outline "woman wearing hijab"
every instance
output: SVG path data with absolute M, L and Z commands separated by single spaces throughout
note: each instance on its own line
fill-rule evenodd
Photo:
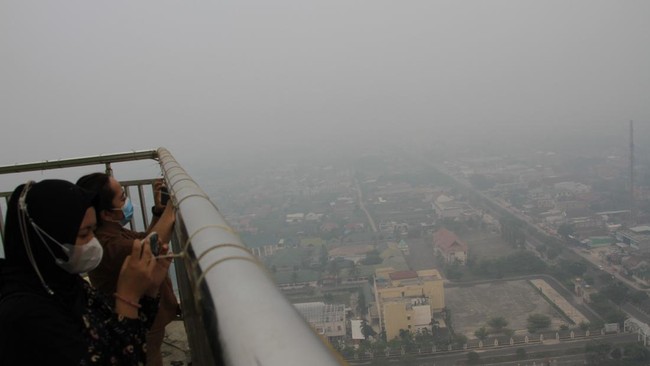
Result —
M 96 267 L 101 261 L 103 250 L 92 232 L 96 224 L 95 212 L 92 206 L 93 194 L 69 182 L 58 180 L 45 180 L 38 183 L 27 183 L 16 188 L 8 204 L 4 239 L 5 259 L 0 261 L 0 365 L 79 365 L 96 364 L 137 365 L 146 362 L 145 335 L 157 312 L 159 286 L 165 277 L 170 264 L 170 260 L 155 260 L 147 242 L 134 241 L 132 254 L 124 261 L 114 296 L 100 295 L 79 275 Z

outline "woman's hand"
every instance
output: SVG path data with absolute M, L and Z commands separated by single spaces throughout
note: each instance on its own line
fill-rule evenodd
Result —
M 134 240 L 131 255 L 127 256 L 121 268 L 117 284 L 117 293 L 130 299 L 135 298 L 136 302 L 146 291 L 152 281 L 150 273 L 155 263 L 148 241 Z
M 153 182 L 152 189 L 153 187 L 154 205 L 156 210 L 161 211 L 165 209 L 165 205 L 162 204 L 162 188 L 164 184 L 162 179 L 157 179 Z
M 151 284 L 147 290 L 145 294 L 150 297 L 156 297 L 159 291 L 161 285 L 167 276 L 169 268 L 172 262 L 173 258 L 155 258 L 154 256 L 153 260 L 155 263 L 151 271 Z M 168 244 L 162 244 L 161 246 L 159 255 L 164 255 L 168 253 L 169 249 Z

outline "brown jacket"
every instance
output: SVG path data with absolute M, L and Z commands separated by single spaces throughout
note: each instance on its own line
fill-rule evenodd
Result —
M 134 239 L 142 239 L 146 237 L 147 233 L 139 233 L 123 228 L 119 223 L 105 222 L 95 232 L 96 237 L 100 242 L 103 248 L 103 255 L 100 265 L 88 274 L 93 286 L 98 290 L 112 295 L 116 290 L 117 282 L 122 265 L 126 257 L 131 254 Z M 168 324 L 175 319 L 178 308 L 178 302 L 173 291 L 171 280 L 168 276 L 160 287 L 160 305 L 158 313 L 150 331 L 163 329 Z

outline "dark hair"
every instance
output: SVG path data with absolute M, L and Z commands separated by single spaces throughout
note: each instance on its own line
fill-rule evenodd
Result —
M 30 258 L 31 256 L 42 274 L 45 282 L 58 291 L 71 285 L 75 277 L 65 271 L 56 265 L 52 255 L 59 259 L 66 260 L 67 256 L 56 242 L 67 244 L 75 244 L 78 232 L 86 212 L 94 200 L 95 194 L 69 182 L 61 180 L 44 180 L 37 183 L 24 184 L 17 187 L 12 194 L 7 205 L 7 210 L 4 243 L 5 247 L 5 259 L 0 261 L 0 283 L 2 283 L 3 277 L 28 273 L 29 278 L 36 279 L 36 274 Z M 20 224 L 23 217 L 26 221 L 26 225 Z M 36 227 L 48 234 L 39 233 Z M 11 268 L 6 273 L 4 268 Z
M 76 184 L 81 187 L 97 194 L 93 204 L 96 212 L 97 226 L 102 224 L 100 213 L 104 210 L 110 210 L 114 208 L 112 202 L 116 192 L 113 191 L 110 186 L 110 176 L 107 174 L 98 172 L 85 175 L 78 179 Z

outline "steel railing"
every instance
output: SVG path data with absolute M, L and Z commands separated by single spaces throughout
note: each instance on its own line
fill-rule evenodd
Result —
M 155 150 L 0 167 L 0 174 L 24 172 L 104 164 L 108 173 L 112 171 L 111 163 L 155 158 L 159 163 L 177 215 L 172 244 L 173 251 L 182 255 L 174 263 L 192 361 L 193 365 L 335 365 L 345 363 L 310 327 L 277 288 L 271 277 L 263 266 L 242 243 L 238 235 L 229 225 L 208 196 L 165 148 Z M 143 224 L 148 223 L 145 189 L 153 180 L 123 181 L 130 196 L 132 188 L 136 190 L 140 204 Z M 6 197 L 11 193 L 3 192 L 0 196 Z

